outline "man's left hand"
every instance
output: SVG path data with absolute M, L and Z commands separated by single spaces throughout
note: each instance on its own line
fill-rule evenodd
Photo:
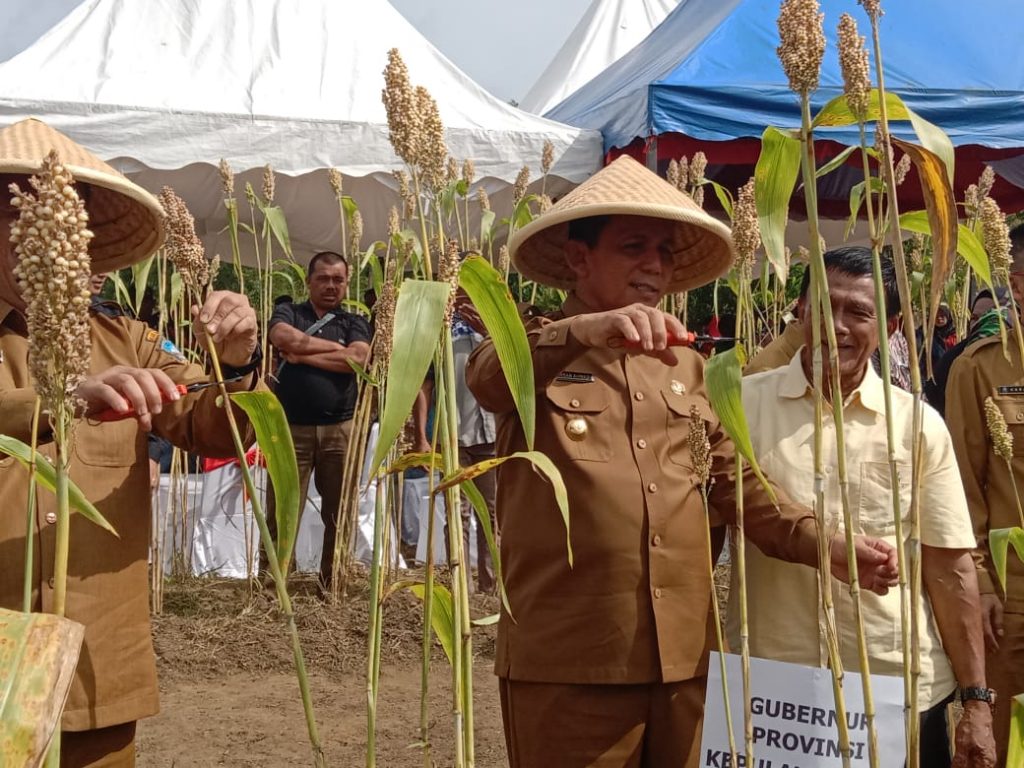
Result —
M 990 706 L 987 702 L 969 701 L 965 703 L 963 713 L 956 728 L 955 739 L 955 754 L 952 764 L 952 768 L 991 768 L 995 767 L 996 749 L 992 725 L 992 715 Z
M 898 577 L 897 552 L 893 546 L 886 542 L 869 536 L 858 535 L 853 539 L 860 587 L 884 596 L 890 587 L 895 585 Z M 832 575 L 845 583 L 850 583 L 850 573 L 846 541 L 844 535 L 838 535 L 832 539 L 830 550 Z
M 210 293 L 201 308 L 192 306 L 193 325 L 197 339 L 205 349 L 208 337 L 213 339 L 219 360 L 224 364 L 234 367 L 241 367 L 249 363 L 257 343 L 257 333 L 258 329 L 256 315 L 246 296 L 231 291 L 215 291 Z

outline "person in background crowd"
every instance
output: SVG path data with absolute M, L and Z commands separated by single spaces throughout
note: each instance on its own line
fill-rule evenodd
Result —
M 921 706 L 920 765 L 935 768 L 951 767 L 946 711 L 959 683 L 964 709 L 956 730 L 956 748 L 964 768 L 991 768 L 995 754 L 985 669 L 979 592 L 972 559 L 974 537 L 949 433 L 938 415 L 926 407 L 923 421 L 924 457 L 921 508 L 922 577 L 927 597 L 915 609 L 919 614 L 921 671 L 918 688 Z M 855 246 L 829 250 L 824 256 L 839 356 L 839 367 L 844 404 L 844 430 L 839 436 L 827 407 L 823 427 L 826 525 L 842 528 L 842 492 L 836 464 L 837 440 L 846 446 L 849 500 L 855 512 L 855 531 L 896 544 L 888 454 L 885 401 L 882 382 L 869 361 L 878 345 L 879 319 L 875 311 L 872 254 L 868 248 Z M 804 344 L 788 365 L 744 379 L 743 403 L 756 456 L 763 469 L 796 501 L 812 506 L 816 494 L 813 467 L 815 424 L 811 323 L 806 272 L 798 310 L 805 332 Z M 812 666 L 828 666 L 827 650 L 821 632 L 818 576 L 813 571 L 770 558 L 756 549 L 747 548 L 746 561 L 749 642 L 752 656 Z M 871 674 L 902 675 L 903 665 L 900 595 L 895 591 L 887 595 L 861 594 Z M 857 631 L 849 591 L 836 584 L 832 589 L 843 669 L 860 671 Z M 913 428 L 913 399 L 909 393 L 893 387 L 891 409 L 899 470 L 909 481 Z M 889 334 L 895 333 L 901 311 L 893 264 L 887 257 L 882 263 Z M 737 577 L 733 570 L 727 614 L 730 645 L 738 648 L 740 627 Z M 899 495 L 905 547 L 910 545 L 910 482 L 900 485 Z M 828 353 L 823 344 L 823 391 L 831 393 Z
M 945 416 L 946 404 L 946 393 L 949 375 L 952 365 L 969 346 L 982 339 L 1000 333 L 1000 314 L 1007 331 L 1012 333 L 1010 324 L 1012 321 L 1007 310 L 1009 303 L 1009 296 L 1006 288 L 998 287 L 995 292 L 999 302 L 998 309 L 988 288 L 979 291 L 971 305 L 971 316 L 967 336 L 948 350 L 934 367 L 932 380 L 924 377 L 923 389 L 926 399 L 941 415 Z
M 321 251 L 311 258 L 307 272 L 308 301 L 301 303 L 282 303 L 276 306 L 269 322 L 269 338 L 281 358 L 275 391 L 287 416 L 298 462 L 301 493 L 300 510 L 304 507 L 311 472 L 321 499 L 321 515 L 325 528 L 320 568 L 320 588 L 325 591 L 330 588 L 345 455 L 349 444 L 357 392 L 357 379 L 350 364 L 365 366 L 370 353 L 371 329 L 364 317 L 339 309 L 346 295 L 349 273 L 345 257 L 330 251 Z M 267 520 L 276 539 L 276 521 L 273 494 L 269 494 Z
M 686 333 L 678 319 L 656 308 L 664 295 L 701 286 L 727 271 L 733 259 L 730 231 L 676 189 L 627 156 L 615 160 L 514 235 L 510 243 L 512 261 L 522 276 L 569 292 L 560 310 L 527 323 L 537 393 L 534 447 L 558 465 L 568 491 L 572 566 L 567 552 L 566 527 L 552 492 L 526 460 L 506 461 L 498 470 L 497 510 L 503 570 L 511 614 L 501 611 L 495 659 L 508 754 L 512 768 L 543 766 L 698 766 L 710 639 L 711 578 L 705 566 L 705 515 L 688 441 L 691 419 L 701 419 L 711 442 L 711 496 L 718 547 L 735 504 L 734 450 L 706 400 L 702 357 L 694 350 L 669 347 L 669 335 Z M 794 504 L 779 490 L 779 508 L 749 471 L 743 478 L 747 535 L 768 553 L 816 566 L 817 541 L 812 511 Z M 521 423 L 492 342 L 487 339 L 471 354 L 465 381 L 482 406 L 497 414 L 497 450 L 502 457 L 527 448 Z M 866 588 L 885 591 L 895 576 L 895 552 L 889 544 L 859 538 L 856 550 Z M 831 548 L 833 572 L 846 574 L 845 545 L 837 539 Z
M 91 357 L 89 374 L 74 393 L 83 403 L 83 418 L 76 424 L 70 476 L 118 533 L 116 538 L 79 515 L 71 515 L 66 616 L 85 626 L 84 643 L 62 719 L 62 768 L 129 768 L 135 764 L 135 721 L 158 712 L 157 674 L 149 618 L 150 481 L 147 470 L 146 433 L 154 432 L 186 450 L 210 456 L 232 456 L 234 450 L 224 409 L 218 406 L 217 387 L 181 397 L 175 385 L 209 380 L 203 369 L 170 352 L 158 334 L 139 321 L 90 308 Z M 29 175 L 40 172 L 42 158 L 52 147 L 74 170 L 76 187 L 90 215 L 92 269 L 103 273 L 142 261 L 164 243 L 163 212 L 157 200 L 69 138 L 31 118 L 0 130 L 0 345 L 0 432 L 29 442 L 36 395 L 28 371 L 29 342 L 22 295 L 13 271 L 18 259 L 8 237 L 18 215 L 7 189 L 12 182 L 27 191 Z M 244 295 L 216 290 L 193 312 L 193 329 L 201 348 L 212 337 L 227 377 L 238 376 L 228 390 L 243 391 L 259 387 L 256 315 Z M 28 474 L 10 459 L 0 465 L 0 607 L 17 610 L 22 608 Z M 35 574 L 32 585 L 32 610 L 53 611 L 56 506 L 53 495 L 39 493 L 33 525 Z M 53 436 L 44 418 L 37 434 L 41 452 L 53 461 Z M 124 418 L 100 422 L 91 416 L 112 409 Z M 235 417 L 243 431 L 249 425 L 244 413 L 236 407 Z
M 1000 766 L 1006 761 L 1012 698 L 1024 692 L 1024 563 L 1010 550 L 1007 562 L 1005 591 L 999 584 L 989 546 L 989 535 L 992 530 L 1022 526 L 1017 490 L 1024 475 L 1024 366 L 1018 346 L 1011 337 L 1004 351 L 998 332 L 969 346 L 952 365 L 947 386 L 946 419 L 953 440 L 977 540 L 975 558 L 981 594 L 988 658 L 988 679 L 999 687 L 994 720 Z M 1011 232 L 1012 256 L 1010 286 L 1019 311 L 1024 295 L 1024 225 L 1019 225 Z M 986 420 L 986 403 L 988 399 L 1007 424 L 1013 442 L 1010 466 L 1000 455 Z
M 486 330 L 478 312 L 464 292 L 457 293 L 452 326 L 452 335 L 455 376 L 456 404 L 459 416 L 459 464 L 466 467 L 495 457 L 495 424 L 493 415 L 481 407 L 466 384 L 466 364 L 472 352 L 482 343 Z M 478 525 L 476 539 L 477 573 L 477 586 L 480 592 L 492 593 L 496 586 L 494 568 L 490 552 L 482 527 Z M 473 479 L 484 499 L 493 532 L 495 525 L 496 471 L 491 470 Z M 463 494 L 461 511 L 467 558 L 469 554 L 470 518 L 475 515 L 468 498 Z

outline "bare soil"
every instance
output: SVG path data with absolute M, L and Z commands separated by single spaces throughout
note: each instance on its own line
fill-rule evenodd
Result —
M 161 686 L 161 714 L 140 722 L 137 741 L 139 768 L 230 766 L 253 768 L 313 765 L 288 634 L 271 591 L 243 582 L 205 579 L 169 582 L 165 589 L 163 613 L 152 620 Z M 336 606 L 317 598 L 312 580 L 294 578 L 291 589 L 327 766 L 365 766 L 367 738 L 366 692 L 366 582 L 364 574 L 355 574 L 346 599 Z M 422 604 L 405 590 L 388 597 L 385 608 L 376 735 L 377 766 L 421 768 L 425 764 L 419 735 L 422 665 Z M 474 700 L 476 764 L 485 768 L 506 765 L 496 679 L 492 675 L 494 626 L 474 628 Z M 450 668 L 441 648 L 434 642 L 430 675 L 430 737 L 433 763 L 440 767 L 453 764 L 453 737 Z M 496 613 L 497 599 L 477 594 L 470 601 L 474 618 Z

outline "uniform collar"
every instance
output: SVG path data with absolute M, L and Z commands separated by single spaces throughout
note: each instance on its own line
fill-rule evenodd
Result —
M 574 291 L 570 291 L 567 295 L 561 308 L 562 314 L 566 317 L 572 317 L 577 315 L 590 313 L 595 311 L 588 306 L 576 295 Z
M 0 299 L 0 325 L 2 325 L 6 322 L 8 317 L 11 313 L 16 311 L 11 305 L 2 299 Z
M 864 377 L 856 389 L 846 399 L 844 406 L 849 406 L 856 397 L 864 407 L 881 414 L 885 413 L 884 398 L 884 391 L 881 379 L 869 360 Z M 794 355 L 785 372 L 784 377 L 779 389 L 780 396 L 792 399 L 799 399 L 812 392 L 812 386 L 805 376 L 801 361 L 803 346 L 801 346 Z M 825 360 L 826 366 L 829 361 Z

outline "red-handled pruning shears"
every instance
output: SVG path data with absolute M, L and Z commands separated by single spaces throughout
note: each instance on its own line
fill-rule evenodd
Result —
M 681 336 L 672 333 L 668 333 L 667 346 L 678 346 L 687 347 L 699 344 L 725 342 L 736 341 L 736 337 L 730 337 L 703 335 L 692 332 L 687 332 Z M 615 337 L 609 340 L 609 346 L 613 347 L 640 348 L 640 341 L 628 340 L 623 337 Z
M 127 411 L 118 411 L 112 407 L 88 417 L 101 422 L 112 422 L 135 416 L 135 409 L 131 402 L 126 400 Z M 184 396 L 218 384 L 216 381 L 203 381 L 185 385 L 180 383 L 175 387 L 180 396 Z M 162 392 L 162 403 L 173 402 L 166 392 Z M 227 383 L 240 380 L 243 376 L 236 376 L 223 380 Z

